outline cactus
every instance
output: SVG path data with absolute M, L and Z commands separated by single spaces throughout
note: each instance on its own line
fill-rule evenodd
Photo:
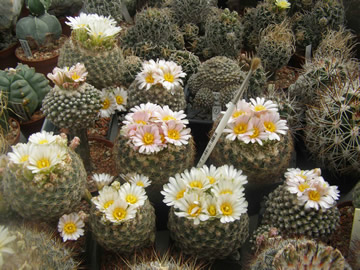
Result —
M 77 269 L 80 263 L 75 260 L 73 251 L 54 237 L 55 234 L 48 229 L 41 231 L 31 226 L 27 225 L 17 227 L 13 226 L 9 227 L 8 235 L 15 239 L 8 244 L 8 248 L 12 250 L 14 254 L 6 254 L 2 270 L 3 269 L 22 269 L 26 268 L 31 269 L 62 269 L 70 270 Z
M 60 22 L 54 15 L 49 15 L 46 11 L 50 2 L 48 1 L 33 0 L 28 2 L 28 7 L 31 14 L 27 17 L 22 18 L 17 22 L 16 27 L 16 35 L 18 39 L 23 39 L 29 41 L 29 46 L 33 49 L 37 49 L 44 46 L 48 46 L 52 44 L 61 37 L 62 29 Z
M 236 11 L 231 12 L 227 8 L 224 10 L 219 9 L 219 12 L 215 15 L 210 16 L 206 21 L 205 26 L 205 35 L 204 37 L 206 46 L 216 55 L 220 55 L 225 56 L 232 58 L 236 58 L 240 51 L 243 47 L 243 42 L 244 28 Z
M 124 61 L 124 72 L 121 77 L 121 84 L 122 84 L 127 87 L 129 87 L 131 83 L 135 80 L 137 74 L 141 71 L 142 63 L 142 59 L 134 55 L 129 55 L 131 56 L 127 56 Z
M 186 83 L 192 74 L 196 73 L 201 63 L 199 57 L 192 53 L 188 51 L 184 50 L 175 50 L 170 56 L 168 60 L 174 62 L 180 66 L 181 66 L 183 70 L 186 74 L 186 76 L 184 80 L 184 84 L 187 84 Z
M 129 254 L 139 249 L 153 244 L 155 240 L 155 211 L 153 207 L 150 203 L 145 193 L 144 188 L 131 184 L 127 183 L 120 186 L 119 182 L 115 181 L 110 187 L 106 187 L 99 191 L 99 195 L 92 198 L 92 205 L 90 211 L 90 216 L 89 221 L 91 229 L 98 243 L 102 245 L 105 249 L 118 253 Z M 118 215 L 120 210 L 122 215 Z M 109 200 L 110 196 L 113 199 Z
M 214 104 L 214 96 L 213 92 L 210 88 L 206 87 L 202 87 L 196 93 L 192 103 L 193 103 L 193 108 L 202 110 L 206 113 L 210 113 Z
M 306 113 L 305 140 L 305 144 L 311 155 L 319 164 L 333 172 L 336 176 L 345 175 L 349 176 L 353 175 L 355 176 L 359 174 L 360 162 L 358 153 L 359 143 L 358 137 L 359 129 L 359 93 L 360 89 L 358 71 L 349 74 L 344 78 L 338 75 L 331 84 L 327 86 L 325 90 L 318 94 L 315 105 L 309 108 Z
M 3 31 L 9 29 L 11 29 L 16 23 L 18 19 L 18 17 L 20 13 L 24 3 L 24 0 L 5 0 L 1 2 L 0 11 L 0 30 Z
M 15 69 L 11 68 L 0 72 L 0 84 L 1 92 L 7 95 L 8 104 L 11 109 L 14 110 L 13 104 L 21 104 L 29 117 L 37 110 L 41 108 L 42 101 L 45 96 L 50 90 L 49 82 L 42 73 L 35 73 L 35 69 L 23 64 L 18 64 Z
M 262 224 L 267 224 L 275 227 L 280 230 L 282 235 L 288 235 L 305 236 L 319 239 L 326 241 L 337 228 L 340 220 L 340 213 L 336 205 L 336 201 L 339 197 L 339 192 L 336 186 L 330 186 L 320 175 L 320 170 L 318 169 L 303 171 L 299 169 L 289 169 L 285 174 L 286 181 L 269 194 L 265 202 L 265 209 L 263 217 Z
M 278 269 L 331 269 L 338 270 L 342 269 L 347 270 L 351 269 L 340 251 L 330 246 L 326 246 L 325 244 L 304 238 L 294 239 L 295 238 L 283 239 L 274 239 L 273 243 L 264 248 L 261 252 L 254 256 L 248 266 L 250 270 L 269 269 L 273 270 Z
M 295 38 L 289 25 L 289 22 L 283 21 L 281 24 L 271 25 L 261 31 L 261 37 L 257 51 L 258 57 L 260 57 L 262 61 L 263 66 L 267 71 L 274 72 L 288 63 L 291 57 L 295 51 Z
M 35 133 L 29 137 L 29 143 L 25 144 L 19 144 L 14 147 L 12 152 L 8 153 L 9 161 L 4 173 L 3 185 L 5 200 L 11 208 L 24 218 L 35 220 L 52 221 L 58 218 L 65 213 L 69 213 L 80 201 L 84 191 L 86 180 L 86 173 L 81 160 L 73 150 L 67 146 L 67 140 L 62 137 L 46 133 Z
M 184 40 L 178 26 L 174 22 L 169 9 L 165 8 L 160 9 L 158 8 L 147 8 L 136 14 L 135 24 L 131 27 L 122 35 L 121 40 L 122 47 L 125 51 L 129 50 L 138 56 L 148 60 L 150 59 L 163 58 L 167 59 L 170 54 L 169 50 L 184 49 Z

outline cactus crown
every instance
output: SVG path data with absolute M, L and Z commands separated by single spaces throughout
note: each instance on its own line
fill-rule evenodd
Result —
M 266 38 L 266 39 L 274 41 L 276 43 L 282 43 L 289 44 L 289 46 L 294 46 L 295 42 L 295 38 L 292 31 L 290 27 L 290 22 L 286 20 L 285 19 L 282 23 L 278 24 L 272 24 L 263 30 L 262 30 L 261 34 L 262 38 Z
M 48 78 L 58 87 L 65 90 L 67 89 L 74 90 L 78 88 L 84 83 L 85 83 L 87 74 L 85 66 L 83 64 L 77 63 L 75 66 L 62 68 L 63 69 L 56 67 L 54 68 L 53 73 L 48 73 Z

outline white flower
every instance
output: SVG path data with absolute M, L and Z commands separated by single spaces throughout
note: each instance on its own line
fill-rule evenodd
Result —
M 221 174 L 220 170 L 217 169 L 214 165 L 210 165 L 210 167 L 206 166 L 208 165 L 203 165 L 203 166 L 204 167 L 200 168 L 205 175 L 208 179 L 210 184 L 212 185 L 216 183 L 220 178 Z
M 105 213 L 106 219 L 113 223 L 118 224 L 125 221 L 130 219 L 135 218 L 137 212 L 136 207 L 132 205 L 127 205 L 129 204 L 125 201 L 120 199 L 117 199 L 111 206 L 106 209 Z
M 12 248 L 6 247 L 7 245 L 16 239 L 16 237 L 9 234 L 8 229 L 4 226 L 0 225 L 0 269 L 2 268 L 3 262 L 3 254 L 7 253 L 8 254 L 13 254 L 14 252 Z
M 152 86 L 158 83 L 158 79 L 155 78 L 155 75 L 158 70 L 157 64 L 156 64 L 154 60 L 150 60 L 149 62 L 144 62 L 142 66 L 142 71 L 137 74 L 135 78 L 135 79 L 139 85 L 140 90 L 141 89 L 146 88 L 144 89 L 149 90 L 151 86 Z
M 229 133 L 226 137 L 226 139 L 234 141 L 236 139 L 241 140 L 243 136 L 253 133 L 249 129 L 249 124 L 250 116 L 248 115 L 242 115 L 233 120 L 234 121 L 229 121 L 226 127 L 223 131 L 225 133 Z
M 14 146 L 12 146 L 12 152 L 9 152 L 8 155 L 10 161 L 15 163 L 16 164 L 27 164 L 29 159 L 30 154 L 33 150 L 33 145 L 28 143 L 28 144 L 23 143 L 19 143 Z
M 211 187 L 209 179 L 206 176 L 202 170 L 193 167 L 189 172 L 189 170 L 185 170 L 181 175 L 181 176 L 189 189 L 202 190 L 206 190 Z
M 53 135 L 53 132 L 42 131 L 40 132 L 34 133 L 29 137 L 28 141 L 34 144 L 49 144 L 53 143 L 57 140 L 59 136 L 57 135 Z
M 160 193 L 165 197 L 163 201 L 167 206 L 172 206 L 176 200 L 183 198 L 187 188 L 186 184 L 182 178 L 180 174 L 176 174 L 175 177 L 170 177 L 169 179 L 169 183 L 163 185 L 163 189 Z
M 286 181 L 287 188 L 286 186 L 286 188 L 290 193 L 295 194 L 298 196 L 300 196 L 304 193 L 306 189 L 310 188 L 310 184 L 309 181 L 300 176 L 292 176 L 291 178 L 287 178 Z
M 92 18 L 93 17 L 91 17 L 84 13 L 80 13 L 80 15 L 76 17 L 65 17 L 70 21 L 68 22 L 64 22 L 72 28 L 70 29 L 85 29 L 86 27 L 89 23 Z
M 258 117 L 254 117 L 249 121 L 249 125 L 248 128 L 251 133 L 247 133 L 242 136 L 241 139 L 242 140 L 247 144 L 250 142 L 253 143 L 258 143 L 261 145 L 263 145 L 262 141 L 268 139 L 268 135 L 265 131 L 264 125 L 260 118 L 256 118 Z
M 92 178 L 96 183 L 98 190 L 102 189 L 103 187 L 108 185 L 113 181 L 114 177 L 110 175 L 105 173 L 98 174 L 94 173 L 96 174 L 93 174 Z
M 211 190 L 216 197 L 218 197 L 225 194 L 229 194 L 234 195 L 238 197 L 240 197 L 244 196 L 244 187 L 240 184 L 236 182 L 234 182 L 230 180 L 221 180 L 216 183 Z
M 217 198 L 214 197 L 210 195 L 206 195 L 205 198 L 204 202 L 204 206 L 203 206 L 205 214 L 206 214 L 210 217 L 208 218 L 214 218 L 218 217 L 217 206 Z
M 126 201 L 128 204 L 132 205 L 137 208 L 138 207 L 143 206 L 147 198 L 147 196 L 144 188 L 136 185 L 137 184 L 131 183 L 125 183 L 120 187 L 119 194 L 121 199 Z
M 148 113 L 150 118 L 155 116 L 155 114 L 161 107 L 159 105 L 148 102 L 149 103 L 144 104 L 141 104 L 134 107 L 129 110 L 134 113 L 135 113 L 140 111 Z
M 109 117 L 113 114 L 114 114 L 117 107 L 115 96 L 111 93 L 105 89 L 103 89 L 101 93 L 101 101 L 103 105 L 99 113 L 102 118 Z
M 286 179 L 289 179 L 295 177 L 300 177 L 304 179 L 305 180 L 309 180 L 313 178 L 315 178 L 321 175 L 321 171 L 320 168 L 316 168 L 311 170 L 302 170 L 298 168 L 288 168 L 284 175 Z
M 217 208 L 218 215 L 221 217 L 219 222 L 225 223 L 234 221 L 240 219 L 241 215 L 247 212 L 248 203 L 247 202 L 244 197 L 240 197 L 240 198 L 234 195 L 229 194 L 225 194 L 218 197 Z
M 173 95 L 176 87 L 180 86 L 183 83 L 181 78 L 183 78 L 187 75 L 182 70 L 181 66 L 177 65 L 175 62 L 169 61 L 165 63 L 165 64 L 162 68 L 158 69 L 156 73 L 154 75 L 154 79 L 160 82 L 163 86 L 165 88 L 171 92 Z
M 88 24 L 86 28 L 88 30 L 88 34 L 98 39 L 109 37 L 113 37 L 117 35 L 121 30 L 121 27 L 118 27 L 111 24 L 110 21 L 106 20 L 91 20 Z
M 34 145 L 33 150 L 30 154 L 29 159 L 29 165 L 27 165 L 27 168 L 32 171 L 32 173 L 46 172 L 50 172 L 56 165 L 63 161 L 64 157 L 66 153 L 64 149 L 60 147 L 54 145 L 44 146 L 38 145 L 40 146 L 35 146 Z
M 243 99 L 238 101 L 230 119 L 230 121 L 233 121 L 240 116 L 244 115 L 248 115 L 251 116 L 252 114 L 251 107 L 250 109 L 250 104 L 245 101 L 245 99 Z M 226 106 L 228 107 L 228 103 Z
M 180 210 L 179 212 L 175 212 L 175 215 L 193 220 L 195 225 L 197 225 L 202 221 L 209 219 L 209 216 L 204 212 L 204 208 L 203 208 L 205 204 L 204 198 L 200 197 L 197 193 L 185 193 L 184 197 L 176 201 L 175 206 L 176 210 Z
M 140 174 L 135 174 L 128 176 L 128 180 L 132 183 L 136 184 L 138 186 L 145 188 L 149 186 L 150 186 L 151 182 L 147 176 Z
M 80 236 L 84 235 L 84 229 L 83 229 L 85 225 L 81 217 L 76 213 L 72 213 L 68 215 L 64 214 L 59 220 L 58 225 L 58 230 L 60 233 L 62 237 L 64 242 L 68 240 L 77 240 Z
M 242 174 L 242 170 L 239 170 L 235 169 L 233 165 L 230 165 L 230 166 L 226 164 L 218 168 L 219 172 L 220 170 L 220 177 L 226 180 L 230 180 L 232 181 L 237 185 L 243 185 L 247 183 L 248 183 L 247 178 L 248 177 Z
M 286 120 L 281 120 L 279 114 L 277 113 L 268 113 L 270 114 L 265 114 L 261 116 L 261 119 L 263 123 L 265 130 L 266 134 L 267 132 L 270 140 L 276 140 L 280 141 L 280 138 L 278 134 L 286 135 L 288 129 Z
M 164 134 L 165 140 L 170 143 L 179 146 L 188 144 L 188 140 L 191 138 L 190 129 L 191 128 L 183 129 L 184 125 L 185 124 L 179 123 L 175 122 L 177 121 L 172 120 L 165 123 L 162 126 L 162 127 Z
M 250 99 L 251 103 L 250 108 L 254 111 L 256 115 L 259 115 L 268 112 L 278 112 L 278 108 L 277 104 L 268 99 L 266 102 L 265 98 L 263 98 L 257 97 L 256 100 L 252 98 Z
M 127 91 L 126 91 L 122 88 L 116 87 L 116 89 L 114 91 L 114 95 L 116 103 L 116 110 L 120 112 L 122 111 L 126 111 L 127 99 Z
M 172 120 L 176 120 L 174 121 L 179 122 L 185 125 L 189 123 L 189 121 L 185 118 L 187 117 L 183 110 L 181 110 L 177 112 L 172 111 L 167 104 L 163 107 L 158 109 L 154 114 L 154 116 L 158 118 L 159 120 L 156 121 L 166 122 Z
M 91 199 L 92 201 L 95 205 L 98 210 L 102 212 L 106 212 L 104 211 L 113 204 L 116 200 L 120 199 L 120 197 L 118 191 L 111 187 L 107 186 L 104 187 L 104 188 L 99 191 L 99 195 Z
M 133 139 L 133 143 L 135 147 L 139 147 L 139 152 L 142 153 L 149 154 L 157 152 L 161 150 L 162 149 L 161 147 L 162 143 L 158 127 L 154 125 L 147 125 L 145 126 L 141 126 L 136 129 Z

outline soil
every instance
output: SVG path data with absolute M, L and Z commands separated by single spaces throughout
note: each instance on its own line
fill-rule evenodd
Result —
M 10 129 L 7 135 L 6 136 L 6 140 L 10 143 L 8 144 L 13 145 L 15 144 L 19 141 L 20 135 L 20 125 L 18 121 L 12 118 L 9 119 L 10 124 L 10 126 L 9 124 Z
M 109 128 L 111 121 L 111 117 L 106 117 L 108 118 L 101 118 L 95 122 L 95 123 L 94 127 L 88 128 L 87 134 L 89 135 L 87 136 L 99 136 L 106 137 L 108 133 Z

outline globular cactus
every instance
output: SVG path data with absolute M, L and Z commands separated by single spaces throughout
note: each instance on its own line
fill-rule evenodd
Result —
M 271 25 L 261 31 L 261 38 L 257 50 L 257 54 L 259 58 L 261 58 L 263 66 L 267 71 L 274 72 L 284 66 L 287 65 L 291 57 L 295 51 L 295 38 L 293 33 L 288 22 L 284 20 L 281 24 Z
M 36 73 L 35 69 L 23 64 L 18 64 L 15 69 L 12 68 L 0 71 L 0 82 L 1 92 L 7 96 L 8 106 L 15 112 L 13 104 L 20 104 L 23 106 L 25 113 L 27 113 L 29 117 L 37 110 L 41 108 L 42 101 L 45 96 L 51 89 L 49 82 L 44 75 L 40 73 Z
M 165 8 L 160 9 L 158 8 L 147 8 L 136 14 L 135 25 L 127 29 L 125 33 L 121 37 L 122 48 L 126 51 L 130 50 L 133 54 L 146 59 L 167 58 L 170 54 L 169 50 L 182 49 L 184 48 L 184 40 L 179 28 L 172 17 L 169 9 Z
M 118 84 L 124 70 L 124 59 L 122 51 L 117 43 L 117 36 L 121 29 L 120 27 L 116 26 L 116 22 L 112 19 L 101 17 L 96 14 L 86 14 L 82 13 L 78 16 L 73 18 L 69 17 L 70 22 L 68 22 L 72 29 L 71 36 L 63 45 L 59 53 L 58 66 L 62 68 L 69 67 L 78 63 L 83 63 L 89 73 L 87 82 L 99 89 Z M 82 20 L 86 20 L 89 24 L 85 25 Z
M 219 12 L 209 17 L 206 21 L 204 28 L 205 29 L 204 40 L 206 47 L 212 51 L 214 55 L 221 55 L 226 56 L 232 58 L 236 58 L 240 51 L 243 47 L 244 28 L 236 11 L 229 12 L 231 11 L 227 8 L 224 10 L 219 9 Z
M 354 188 L 352 195 L 352 201 L 355 208 L 360 208 L 360 182 L 358 182 Z
M 327 29 L 338 30 L 344 25 L 345 21 L 345 10 L 342 1 L 338 0 L 323 0 L 321 1 L 317 1 L 312 11 L 316 23 L 318 23 L 322 29 Z
M 22 18 L 17 22 L 16 27 L 16 35 L 18 39 L 23 39 L 28 41 L 30 47 L 35 49 L 53 44 L 55 40 L 59 39 L 62 33 L 62 28 L 60 23 L 58 19 L 53 15 L 48 14 L 46 10 L 49 6 L 50 2 L 49 0 L 44 1 L 36 0 L 32 0 L 28 2 L 28 7 L 31 15 Z
M 346 270 L 350 270 L 351 268 L 346 261 L 340 251 L 332 247 L 325 244 L 304 238 L 294 239 L 295 238 L 283 239 L 279 239 L 275 239 L 271 244 L 269 244 L 260 252 L 254 256 L 248 266 L 248 269 L 253 270 L 267 269 L 271 270 L 280 269 L 292 269 L 303 270 L 307 269 L 316 270 L 321 269 Z
M 122 84 L 127 87 L 129 87 L 131 83 L 135 80 L 136 76 L 141 70 L 143 61 L 142 61 L 140 57 L 133 55 L 129 55 L 131 56 L 127 56 L 124 61 L 124 71 L 120 79 L 121 79 L 121 84 Z
M 315 105 L 311 107 L 306 111 L 305 144 L 311 155 L 322 167 L 326 168 L 332 172 L 337 176 L 346 175 L 350 177 L 359 175 L 360 161 L 358 152 L 359 146 L 359 105 L 360 91 L 359 74 L 357 71 L 350 74 L 347 74 L 345 78 L 338 76 L 334 80 L 326 89 L 317 95 Z
M 80 263 L 74 259 L 74 252 L 68 247 L 55 238 L 55 234 L 48 229 L 41 231 L 32 226 L 26 225 L 21 226 L 10 226 L 7 228 L 0 226 L 0 233 L 2 237 L 6 237 L 5 240 L 13 240 L 6 245 L 13 253 L 9 254 L 5 254 L 3 263 L 0 267 L 11 270 L 28 268 L 29 269 L 63 269 L 70 270 L 77 269 Z
M 52 221 L 57 219 L 65 213 L 69 213 L 79 204 L 84 192 L 86 181 L 86 173 L 82 162 L 78 155 L 70 148 L 67 145 L 67 139 L 58 135 L 52 135 L 52 133 L 42 132 L 44 133 L 35 133 L 29 137 L 29 141 L 26 145 L 21 143 L 14 146 L 12 152 L 8 153 L 9 161 L 5 170 L 2 182 L 4 192 L 5 200 L 10 207 L 21 216 L 25 218 L 35 220 Z
M 199 57 L 192 53 L 186 50 L 177 50 L 172 53 L 168 59 L 168 61 L 172 61 L 176 63 L 177 65 L 181 66 L 183 71 L 186 73 L 186 77 L 184 79 L 184 86 L 190 77 L 191 75 L 196 73 L 198 69 L 198 68 L 201 64 Z
M 339 197 L 339 192 L 336 186 L 331 186 L 322 178 L 320 169 L 307 170 L 293 169 L 289 169 L 285 174 L 285 182 L 269 194 L 265 202 L 265 209 L 263 217 L 262 224 L 273 226 L 280 230 L 282 235 L 290 235 L 303 236 L 320 239 L 326 241 L 337 228 L 340 220 L 340 214 L 336 204 Z

